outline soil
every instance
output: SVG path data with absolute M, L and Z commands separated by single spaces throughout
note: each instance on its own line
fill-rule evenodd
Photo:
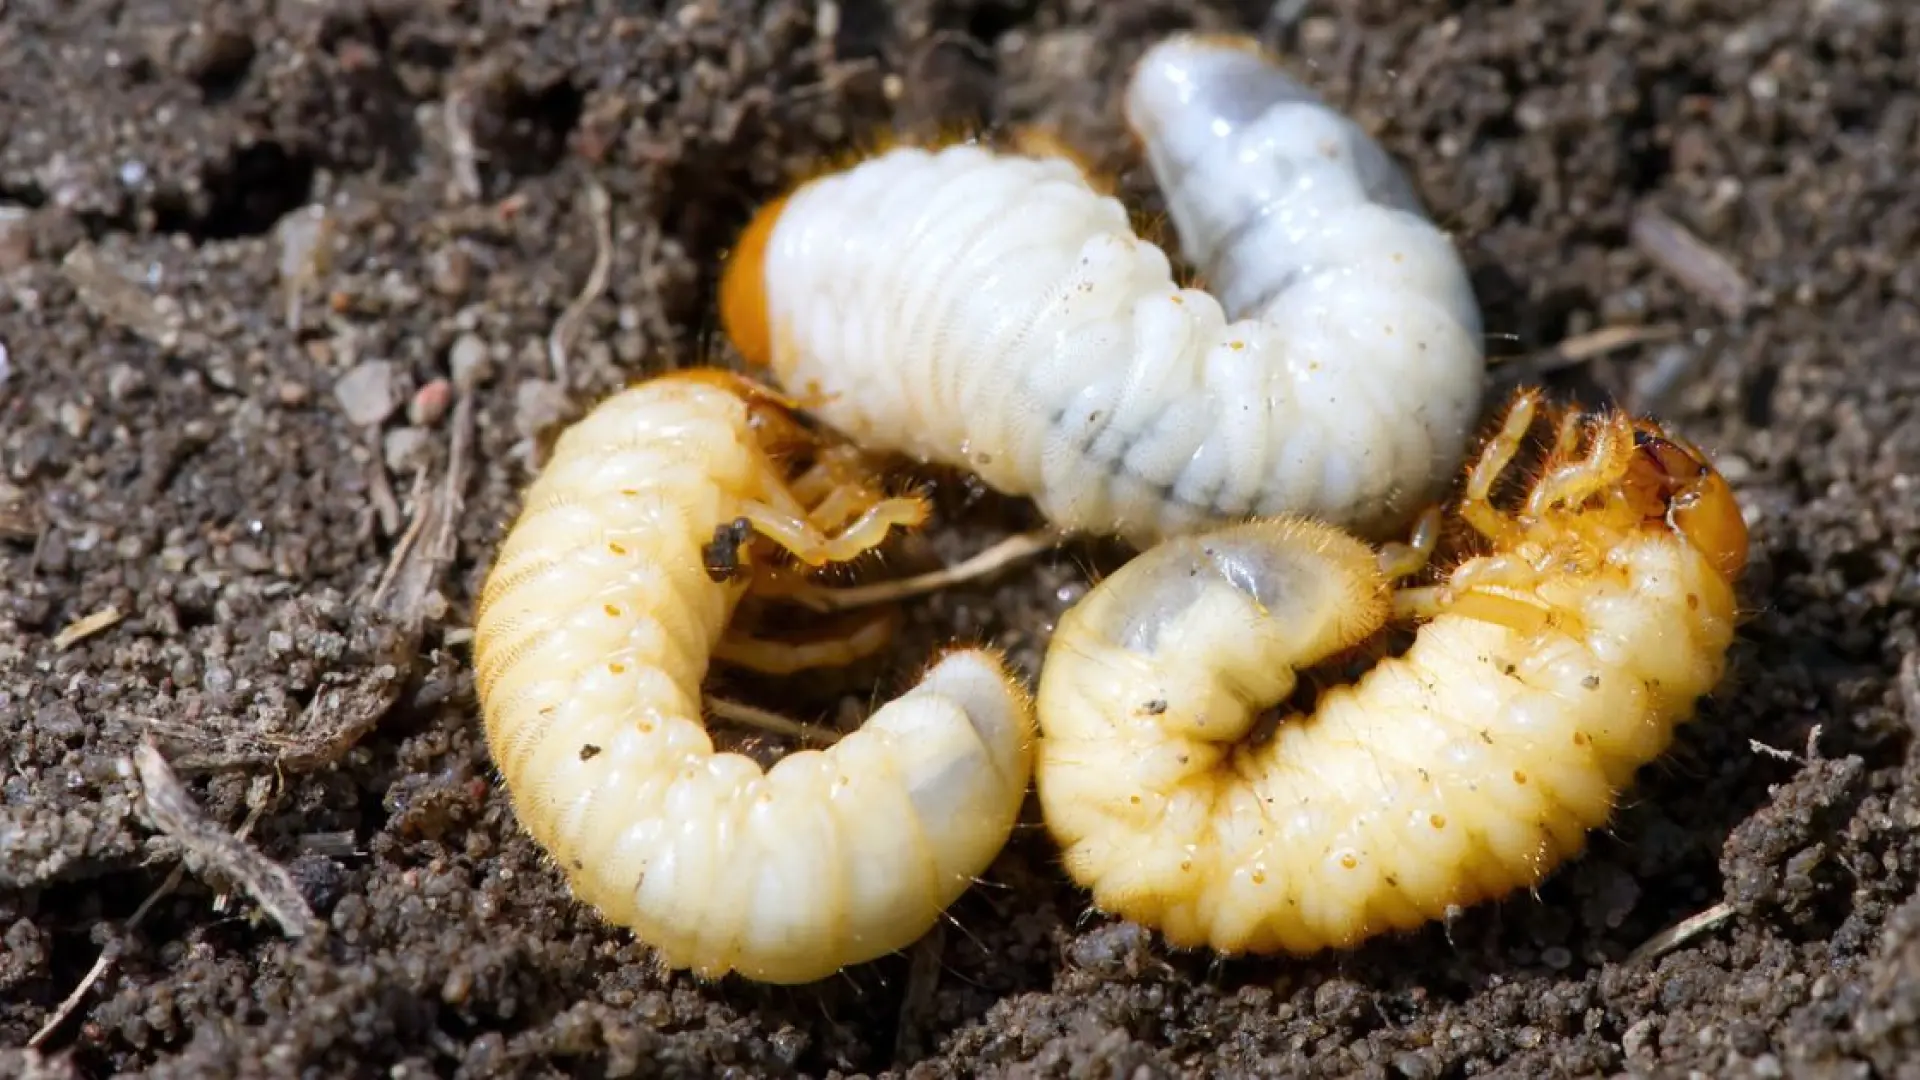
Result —
M 1889 0 L 1520 0 L 1199 5 L 1169 0 L 877 0 L 651 3 L 4 0 L 0 14 L 0 1013 L 0 1074 L 46 1076 L 948 1076 L 1920 1076 L 1920 328 L 1918 15 Z M 1559 396 L 1653 408 L 1718 459 L 1748 510 L 1757 547 L 1732 674 L 1585 857 L 1527 895 L 1344 955 L 1221 962 L 1092 914 L 1031 822 L 930 943 L 811 988 L 770 988 L 661 974 L 644 948 L 577 905 L 512 817 L 481 741 L 463 640 L 478 582 L 546 438 L 614 386 L 724 350 L 711 314 L 718 257 L 755 204 L 812 164 L 885 133 L 1039 122 L 1121 177 L 1129 200 L 1157 205 L 1117 115 L 1126 66 L 1156 35 L 1186 25 L 1257 30 L 1400 155 L 1473 264 L 1504 376 L 1545 380 Z M 895 656 L 844 681 L 741 688 L 777 705 L 859 708 L 955 635 L 1005 642 L 1030 675 L 1053 620 L 1108 553 L 1070 550 L 988 583 L 918 602 Z M 233 879 L 153 826 L 130 763 L 151 736 L 206 817 L 278 865 L 327 931 L 291 941 Z M 1732 260 L 1747 290 L 1733 295 L 1662 259 L 1633 222 L 1657 210 Z M 1024 510 L 949 488 L 931 553 L 953 558 L 1021 524 Z M 573 325 L 565 384 L 554 382 L 547 337 L 594 268 L 594 183 L 613 207 L 608 286 Z M 1619 325 L 1679 327 L 1680 336 L 1570 363 L 1535 364 L 1563 341 Z M 60 631 L 110 608 L 119 620 L 69 643 Z M 440 498 L 459 441 L 459 509 Z

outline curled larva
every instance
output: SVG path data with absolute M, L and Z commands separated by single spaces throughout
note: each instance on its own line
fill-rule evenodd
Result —
M 1534 884 L 1584 847 L 1586 832 L 1607 821 L 1618 794 L 1719 680 L 1736 619 L 1733 586 L 1746 561 L 1747 532 L 1730 490 L 1699 454 L 1647 423 L 1567 414 L 1544 471 L 1517 512 L 1496 508 L 1489 493 L 1530 427 L 1537 398 L 1522 395 L 1470 474 L 1460 513 L 1485 545 L 1434 586 L 1394 590 L 1386 554 L 1324 524 L 1293 518 L 1259 520 L 1168 542 L 1131 561 L 1062 617 L 1045 661 L 1038 698 L 1041 741 L 1035 779 L 1044 815 L 1073 879 L 1092 890 L 1095 906 L 1161 930 L 1174 945 L 1237 953 L 1339 948 Z M 1259 716 L 1294 693 L 1298 671 L 1361 645 L 1395 615 L 1427 618 L 1405 655 L 1380 661 L 1356 682 L 1322 689 L 1310 712 L 1280 716 L 1270 738 L 1254 737 Z
M 729 619 L 784 549 L 808 567 L 844 561 L 877 544 L 893 525 L 919 523 L 926 507 L 916 499 L 884 499 L 844 475 L 785 466 L 809 440 L 779 405 L 732 375 L 697 372 L 659 378 L 613 396 L 562 435 L 499 552 L 479 604 L 473 653 L 489 745 L 523 827 L 559 862 L 576 896 L 653 947 L 668 966 L 715 978 L 731 971 L 766 982 L 803 983 L 904 947 L 921 936 L 1003 848 L 1017 817 L 1031 772 L 1032 704 L 996 656 L 978 649 L 949 652 L 916 685 L 829 749 L 793 752 L 766 771 L 743 754 L 717 753 L 703 721 L 701 683 L 713 655 L 778 671 L 792 667 L 773 642 L 731 640 Z
M 1058 528 L 1120 535 L 1138 545 L 1253 515 L 1305 514 L 1373 535 L 1389 532 L 1437 497 L 1456 468 L 1481 404 L 1484 369 L 1479 311 L 1458 252 L 1398 189 L 1381 202 L 1383 153 L 1337 113 L 1303 96 L 1233 98 L 1272 89 L 1200 66 L 1182 69 L 1191 94 L 1160 90 L 1170 60 L 1150 58 L 1131 98 L 1154 164 L 1171 182 L 1169 198 L 1227 299 L 1177 285 L 1167 253 L 1134 233 L 1126 209 L 1065 158 L 1000 154 L 970 143 L 937 150 L 898 148 L 802 185 L 760 211 L 729 258 L 722 282 L 722 321 L 739 351 L 861 446 L 971 470 L 1002 493 L 1030 496 Z M 1182 126 L 1214 133 L 1203 154 L 1167 134 Z M 1276 125 L 1304 125 L 1314 138 L 1280 138 Z

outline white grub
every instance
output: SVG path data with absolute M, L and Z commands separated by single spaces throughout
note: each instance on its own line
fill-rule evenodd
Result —
M 1161 931 L 1172 945 L 1235 953 L 1313 953 L 1449 917 L 1450 912 L 1532 886 L 1583 849 L 1588 832 L 1603 825 L 1638 768 L 1657 757 L 1722 675 L 1737 613 L 1733 585 L 1746 561 L 1747 532 L 1729 488 L 1698 453 L 1621 414 L 1561 425 L 1562 440 L 1518 511 L 1496 509 L 1489 496 L 1534 419 L 1535 397 L 1523 395 L 1473 471 L 1458 514 L 1486 545 L 1434 586 L 1394 589 L 1404 555 L 1380 552 L 1329 526 L 1299 518 L 1264 519 L 1163 543 L 1121 568 L 1062 617 L 1045 662 L 1037 703 L 1042 736 L 1035 777 L 1043 813 L 1073 879 L 1092 891 L 1095 907 Z M 1406 654 L 1379 661 L 1355 683 L 1322 687 L 1310 711 L 1282 714 L 1268 739 L 1254 738 L 1257 718 L 1292 695 L 1301 671 L 1364 644 L 1395 614 L 1426 620 Z
M 480 601 L 473 643 L 476 682 L 490 746 L 523 827 L 555 858 L 577 897 L 652 946 L 665 964 L 714 979 L 733 971 L 766 983 L 807 983 L 913 944 L 997 856 L 1017 820 L 1031 770 L 1032 704 L 996 654 L 978 648 L 950 651 L 912 688 L 825 750 L 799 750 L 766 769 L 743 753 L 717 753 L 702 713 L 702 684 L 712 659 L 772 672 L 797 667 L 820 647 L 739 640 L 729 623 L 782 550 L 812 567 L 848 561 L 878 544 L 892 526 L 920 524 L 927 505 L 849 484 L 847 473 L 789 475 L 776 461 L 803 435 L 777 404 L 751 398 L 746 381 L 717 372 L 689 372 L 652 379 L 607 400 L 562 434 L 498 553 Z
M 1177 286 L 1167 252 L 1134 233 L 1125 208 L 1068 159 L 1000 153 L 969 143 L 934 151 L 901 147 L 804 185 L 762 211 L 732 254 L 722 292 L 723 321 L 739 350 L 860 446 L 972 470 L 1000 492 L 1031 497 L 1062 530 L 1118 534 L 1138 544 L 1256 516 L 1298 512 L 1376 536 L 1396 530 L 1439 496 L 1458 465 L 1481 405 L 1485 371 L 1480 316 L 1462 263 L 1447 236 L 1414 210 L 1404 182 L 1359 130 L 1242 47 L 1180 37 L 1145 58 L 1128 100 L 1187 243 L 1219 294 Z M 1209 133 L 1200 144 L 1171 135 L 1190 128 Z

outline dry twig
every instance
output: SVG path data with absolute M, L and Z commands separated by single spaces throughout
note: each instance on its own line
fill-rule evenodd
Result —
M 894 1051 L 894 1062 L 913 1061 L 923 1056 L 925 1036 L 937 1020 L 935 1001 L 942 974 L 947 924 L 939 922 L 910 949 L 911 958 L 898 1019 Z
M 796 721 L 774 712 L 731 699 L 709 695 L 704 698 L 707 709 L 716 718 L 733 723 L 756 728 L 800 741 L 825 746 L 831 746 L 842 738 L 842 733 L 832 728 Z
M 1626 963 L 1632 965 L 1657 958 L 1680 947 L 1692 939 L 1716 928 L 1736 914 L 1732 903 L 1721 902 L 1655 935 L 1628 956 Z
M 76 620 L 57 632 L 52 642 L 56 650 L 63 651 L 84 640 L 108 629 L 122 621 L 126 616 L 116 608 L 107 607 Z
M 203 722 L 188 726 L 150 719 L 145 725 L 151 732 L 185 748 L 173 756 L 172 767 L 185 773 L 271 767 L 288 774 L 310 772 L 336 763 L 374 728 L 398 698 L 406 682 L 398 663 L 387 661 L 351 675 L 335 672 L 324 674 L 310 704 L 300 718 L 299 732 L 221 731 L 218 726 Z
M 243 841 L 204 818 L 170 766 L 150 740 L 144 741 L 134 752 L 133 767 L 141 788 L 144 806 L 155 828 L 180 844 L 186 865 L 197 872 L 210 866 L 242 887 L 291 939 L 308 936 L 320 926 L 288 872 Z
M 52 1013 L 26 1045 L 30 1048 L 39 1048 L 75 1012 L 91 988 L 105 976 L 125 950 L 125 941 L 160 900 L 177 888 L 185 873 L 184 865 L 176 865 L 162 884 L 146 898 L 124 925 L 122 937 L 111 940 L 105 945 L 93 965 L 75 988 Z
M 1674 278 L 1682 286 L 1712 305 L 1728 319 L 1737 319 L 1747 311 L 1754 298 L 1754 287 L 1726 256 L 1704 242 L 1684 226 L 1654 207 L 1646 206 L 1636 212 L 1630 226 L 1630 239 L 1648 258 Z
M 379 429 L 375 427 L 368 430 L 370 457 L 368 469 L 369 496 L 379 520 L 381 533 L 390 536 L 399 531 L 401 511 L 387 470 Z
M 105 976 L 124 950 L 123 939 L 115 938 L 107 942 L 89 970 L 72 992 L 61 1003 L 26 1044 L 31 1048 L 38 1048 L 75 1012 L 93 986 Z
M 1065 539 L 1058 531 L 1044 528 L 1011 536 L 954 565 L 912 577 L 864 586 L 828 589 L 802 595 L 798 601 L 820 611 L 841 611 L 916 597 L 957 585 L 971 583 L 1057 547 Z
M 1908 653 L 1903 659 L 1897 680 L 1897 684 L 1908 725 L 1920 732 L 1920 649 Z
M 604 294 L 610 275 L 612 256 L 611 204 L 609 195 L 603 186 L 589 176 L 585 185 L 595 238 L 595 257 L 588 279 L 579 295 L 570 303 L 553 325 L 548 338 L 549 359 L 554 379 L 563 387 L 567 385 L 568 357 L 573 337 L 588 308 Z
M 1679 326 L 1665 324 L 1652 326 L 1608 326 L 1570 337 L 1547 349 L 1497 360 L 1490 366 L 1489 381 L 1498 383 L 1527 381 L 1551 373 L 1584 364 L 1604 355 L 1642 345 L 1673 340 L 1683 332 Z
M 437 490 L 426 484 L 424 473 L 417 477 L 411 500 L 413 515 L 370 601 L 391 616 L 409 633 L 416 632 L 434 612 L 430 610 L 430 597 L 434 596 L 441 576 L 457 554 L 457 527 L 467 482 L 474 423 L 472 386 L 457 386 L 446 478 Z

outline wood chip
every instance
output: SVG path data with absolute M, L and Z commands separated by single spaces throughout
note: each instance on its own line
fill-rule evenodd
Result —
M 1685 288 L 1713 306 L 1729 319 L 1739 319 L 1753 304 L 1755 290 L 1749 281 L 1727 257 L 1700 239 L 1683 225 L 1652 206 L 1643 206 L 1636 213 L 1630 226 L 1630 237 L 1635 246 Z
M 242 887 L 291 939 L 307 936 L 321 927 L 288 871 L 204 817 L 158 749 L 148 739 L 135 750 L 132 764 L 141 788 L 144 806 L 155 828 L 181 845 L 186 865 L 198 874 L 212 868 Z
M 1723 901 L 1655 935 L 1632 953 L 1625 964 L 1634 965 L 1657 958 L 1680 947 L 1695 937 L 1708 932 L 1730 919 L 1736 913 L 1732 904 Z
M 43 525 L 40 515 L 24 490 L 0 478 L 0 540 L 34 540 L 40 535 Z
M 62 274 L 76 289 L 82 302 L 93 314 L 171 353 L 180 351 L 190 343 L 184 327 L 185 320 L 175 303 L 154 296 L 103 257 L 92 244 L 80 244 L 67 255 L 61 265 Z
M 483 193 L 483 184 L 478 170 L 479 153 L 473 131 L 474 95 L 470 90 L 462 88 L 452 93 L 443 102 L 442 115 L 450 160 L 450 176 L 447 190 L 448 200 L 458 203 L 477 201 Z
M 1670 341 L 1679 337 L 1683 331 L 1681 327 L 1669 324 L 1648 326 L 1608 326 L 1567 338 L 1547 349 L 1492 360 L 1489 365 L 1488 382 L 1496 388 L 1533 381 L 1545 375 L 1584 364 L 1605 355 L 1648 344 Z
M 52 642 L 56 650 L 63 651 L 84 640 L 110 628 L 124 619 L 124 614 L 111 606 L 70 623 L 56 634 Z

